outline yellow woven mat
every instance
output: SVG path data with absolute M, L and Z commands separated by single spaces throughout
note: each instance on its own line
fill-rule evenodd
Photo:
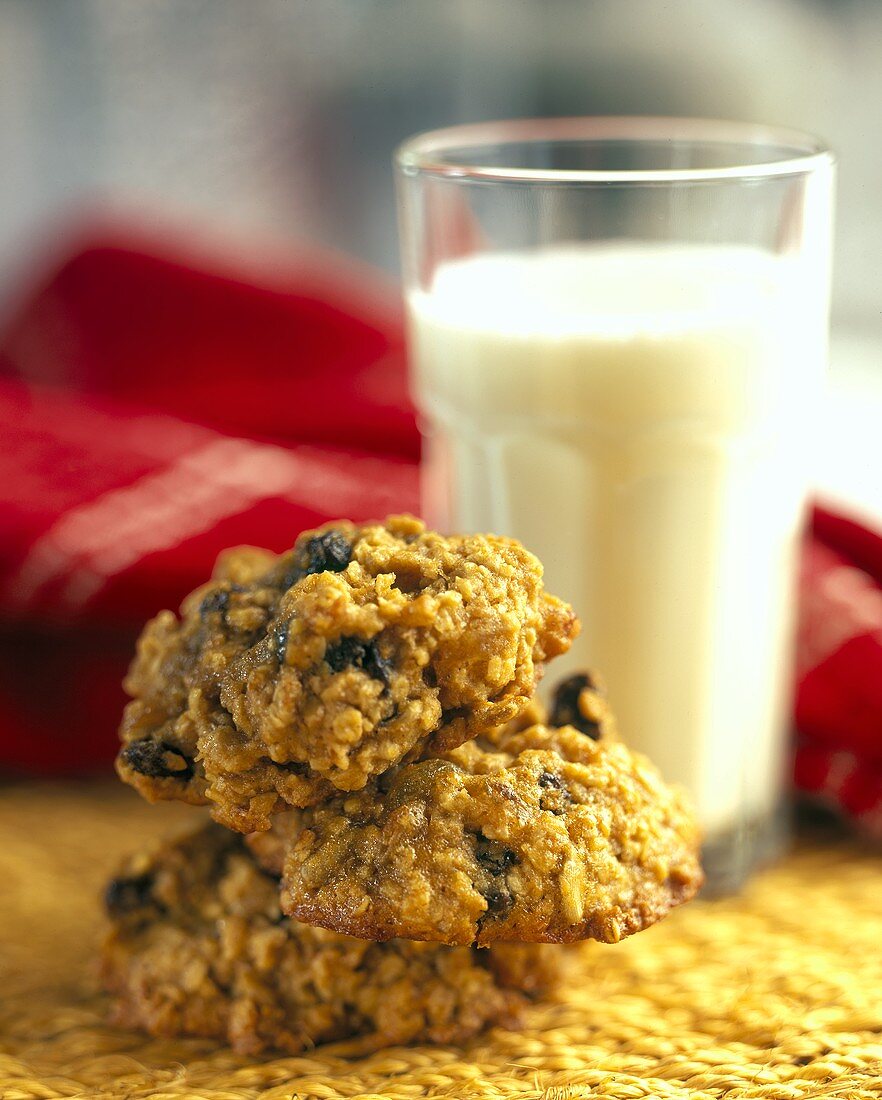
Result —
M 66 1097 L 279 1100 L 296 1097 L 507 1097 L 726 1098 L 882 1097 L 882 857 L 849 842 L 805 847 L 736 900 L 692 904 L 653 929 L 617 946 L 575 949 L 567 985 L 552 1002 L 532 1010 L 521 1033 L 492 1032 L 462 1048 L 399 1048 L 351 1059 L 339 1045 L 299 1057 L 245 1059 L 204 1041 L 157 1041 L 105 1025 L 106 1002 L 96 990 L 90 966 L 101 924 L 97 901 L 102 881 L 120 854 L 192 820 L 192 811 L 173 806 L 150 808 L 121 787 L 10 787 L 0 791 L 0 1093 L 3 1100 Z

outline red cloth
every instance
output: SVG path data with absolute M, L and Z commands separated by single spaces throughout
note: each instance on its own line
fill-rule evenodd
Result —
M 406 391 L 404 345 L 398 295 L 349 262 L 309 255 L 286 277 L 264 287 L 204 266 L 109 244 L 79 251 L 24 300 L 0 337 L 0 767 L 8 772 L 69 773 L 104 765 L 112 756 L 122 695 L 119 685 L 139 625 L 160 607 L 173 605 L 207 575 L 219 550 L 245 541 L 282 550 L 306 527 L 343 514 L 356 520 L 417 507 L 418 432 Z M 802 576 L 796 708 L 796 785 L 827 800 L 882 836 L 882 537 L 852 520 L 818 508 L 806 546 Z
M 301 530 L 338 516 L 362 519 L 418 508 L 417 473 L 419 438 L 406 390 L 403 335 L 397 289 L 376 287 L 355 264 L 310 255 L 288 276 L 287 285 L 262 287 L 178 261 L 111 245 L 78 251 L 27 298 L 0 334 L 0 729 L 0 769 L 53 774 L 86 771 L 113 758 L 117 718 L 124 701 L 120 685 L 140 623 L 163 606 L 173 606 L 208 574 L 220 549 L 243 542 L 285 550 Z
M 855 819 L 864 830 L 882 839 L 882 537 L 854 519 L 817 507 L 804 553 L 801 573 L 795 719 L 797 735 L 795 778 L 798 789 L 822 799 Z

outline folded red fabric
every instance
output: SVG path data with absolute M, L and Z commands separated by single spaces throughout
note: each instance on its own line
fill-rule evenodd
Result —
M 418 508 L 417 469 L 419 438 L 406 390 L 403 333 L 397 293 L 371 282 L 356 265 L 323 256 L 308 256 L 288 278 L 289 287 L 259 286 L 171 259 L 111 244 L 79 250 L 29 295 L 0 335 L 0 752 L 0 769 L 55 774 L 90 770 L 111 760 L 123 697 L 120 685 L 140 623 L 163 606 L 173 606 L 208 575 L 220 549 L 243 542 L 285 550 L 301 530 L 345 514 L 357 520 Z
M 805 545 L 801 570 L 795 720 L 797 731 L 795 777 L 798 788 L 821 799 L 855 819 L 864 830 L 882 839 L 882 537 L 853 518 L 819 507 L 814 510 L 810 536 Z
M 0 693 L 0 768 L 8 772 L 71 773 L 104 766 L 114 753 L 116 723 L 123 700 L 119 684 L 138 628 L 147 616 L 178 601 L 207 575 L 219 550 L 243 542 L 284 550 L 302 529 L 343 514 L 358 519 L 417 508 L 418 431 L 407 393 L 403 329 L 397 292 L 345 260 L 311 254 L 268 286 L 162 253 L 108 243 L 79 250 L 27 296 L 0 336 Z M 882 539 L 874 530 L 831 511 L 816 509 L 801 576 L 796 721 L 796 783 L 882 835 Z

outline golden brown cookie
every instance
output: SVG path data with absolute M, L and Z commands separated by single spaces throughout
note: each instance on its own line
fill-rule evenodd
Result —
M 594 739 L 614 739 L 618 734 L 600 677 L 594 671 L 574 674 L 558 682 L 553 690 L 548 707 L 536 696 L 523 712 L 510 722 L 487 732 L 480 743 L 489 751 L 503 743 L 508 743 L 513 735 L 536 725 L 560 726 L 569 725 Z M 262 832 L 252 832 L 246 836 L 246 843 L 261 868 L 277 876 L 282 876 L 286 856 L 296 835 L 303 827 L 303 817 L 296 809 L 274 815 L 269 829 Z
M 614 740 L 598 739 L 570 727 L 554 728 L 539 725 L 523 730 L 501 730 L 430 760 L 398 766 L 362 792 L 338 796 L 314 808 L 285 816 L 278 827 L 288 835 L 269 839 L 259 857 L 276 864 L 284 852 L 282 908 L 297 919 L 341 932 L 372 938 L 402 937 L 456 944 L 526 941 L 566 942 L 586 938 L 615 942 L 656 922 L 672 908 L 693 896 L 701 885 L 698 829 L 679 793 L 667 787 L 649 761 Z
M 602 737 L 609 739 L 617 736 L 615 719 L 606 699 L 606 691 L 596 672 L 580 672 L 569 676 L 555 684 L 548 708 L 537 695 L 525 710 L 503 726 L 487 731 L 483 739 L 484 748 L 490 748 L 532 726 L 546 725 L 553 726 L 570 725 L 596 740 Z M 245 838 L 245 843 L 260 866 L 273 875 L 282 876 L 286 856 L 293 840 L 302 828 L 302 817 L 295 809 L 284 813 L 275 814 L 270 827 L 263 833 L 250 833 Z
M 342 520 L 301 536 L 292 551 L 279 557 L 250 547 L 226 553 L 219 561 L 214 580 L 185 599 L 179 619 L 166 610 L 145 627 L 125 686 L 131 697 L 120 730 L 119 774 L 149 799 L 175 798 L 198 804 L 210 802 L 217 821 L 243 832 L 269 828 L 270 816 L 288 806 L 307 807 L 337 790 L 353 791 L 400 762 L 447 750 L 526 709 L 546 661 L 567 650 L 579 627 L 571 608 L 544 592 L 541 563 L 514 540 L 489 536 L 441 537 L 410 517 L 392 517 L 383 524 L 354 525 Z
M 245 1055 L 273 1047 L 294 1053 L 324 1042 L 362 1035 L 372 1047 L 418 1041 L 445 1043 L 458 1042 L 492 1024 L 515 1026 L 522 1008 L 555 978 L 556 951 L 529 945 L 505 945 L 483 950 L 399 941 L 370 943 L 292 922 L 279 912 L 279 882 L 258 869 L 239 836 L 212 824 L 151 854 L 133 857 L 106 889 L 106 903 L 114 926 L 104 946 L 102 965 L 103 982 L 115 996 L 115 1021 L 160 1036 L 201 1036 L 223 1040 Z

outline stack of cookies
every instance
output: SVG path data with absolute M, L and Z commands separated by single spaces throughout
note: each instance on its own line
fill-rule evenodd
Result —
M 334 523 L 301 536 L 286 555 L 244 547 L 221 556 L 212 580 L 185 599 L 179 617 L 164 611 L 145 627 L 126 685 L 131 697 L 122 722 L 118 774 L 150 800 L 174 799 L 208 807 L 212 821 L 156 852 L 133 857 L 108 886 L 106 902 L 114 926 L 104 948 L 103 972 L 121 1022 L 161 1035 L 217 1036 L 244 1053 L 271 1047 L 295 1052 L 320 1042 L 358 1036 L 371 1043 L 459 1042 L 489 1024 L 515 1025 L 522 1008 L 554 982 L 559 943 L 591 938 L 613 943 L 645 927 L 694 894 L 701 884 L 696 824 L 679 796 L 617 739 L 604 699 L 587 674 L 559 684 L 549 716 L 540 711 L 534 695 L 545 664 L 568 649 L 579 628 L 571 608 L 543 590 L 541 563 L 514 540 L 487 536 L 441 537 L 411 517 L 392 517 L 383 524 Z

